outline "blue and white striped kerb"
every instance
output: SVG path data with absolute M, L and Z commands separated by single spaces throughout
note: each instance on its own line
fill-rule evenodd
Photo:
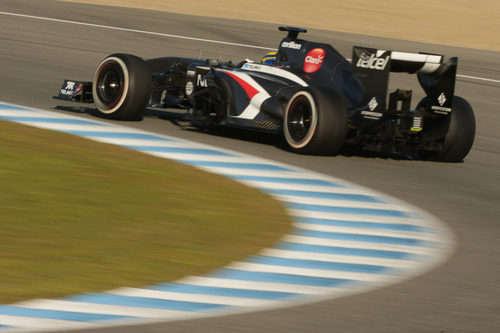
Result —
M 203 276 L 191 276 L 175 282 L 135 288 L 124 287 L 100 293 L 88 293 L 55 300 L 38 299 L 10 305 L 0 305 L 0 331 L 33 331 L 71 329 L 195 318 L 291 306 L 302 303 L 334 298 L 386 286 L 423 273 L 445 261 L 454 248 L 453 236 L 444 224 L 419 209 L 371 190 L 328 176 L 232 151 L 116 125 L 47 111 L 0 103 L 0 118 L 42 128 L 74 134 L 98 141 L 126 147 L 159 157 L 171 159 L 222 175 L 259 189 L 271 195 L 285 206 L 293 221 L 293 229 L 273 248 L 268 248 L 255 255 Z

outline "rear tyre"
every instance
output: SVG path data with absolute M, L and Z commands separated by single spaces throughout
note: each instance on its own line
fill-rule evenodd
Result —
M 473 144 L 475 133 L 475 119 L 473 110 L 470 104 L 463 98 L 455 96 L 453 100 L 452 109 L 449 128 L 444 141 L 443 150 L 426 156 L 429 159 L 442 162 L 461 162 L 469 152 Z M 424 105 L 425 99 L 418 104 Z
M 294 94 L 287 105 L 285 110 L 283 122 L 283 130 L 285 139 L 291 150 L 298 153 L 320 155 L 336 155 L 344 143 L 347 131 L 347 108 L 340 102 L 335 100 L 319 90 L 310 88 L 312 89 L 302 90 Z
M 92 91 L 95 104 L 101 115 L 107 118 L 126 120 L 132 120 L 140 118 L 150 99 L 152 82 L 151 79 L 151 73 L 146 64 L 142 59 L 136 56 L 125 54 L 113 54 L 104 59 L 98 67 L 94 76 Z

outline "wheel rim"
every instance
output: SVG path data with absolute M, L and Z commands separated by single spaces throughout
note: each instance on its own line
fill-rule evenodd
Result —
M 316 129 L 317 119 L 316 111 L 314 101 L 309 93 L 305 92 L 300 92 L 293 96 L 287 108 L 284 121 L 285 131 L 284 131 L 286 139 L 290 146 L 297 149 L 306 146 L 311 140 Z
M 119 103 L 123 96 L 125 79 L 121 66 L 114 61 L 108 61 L 102 65 L 97 75 L 96 86 L 96 94 L 99 99 L 108 109 L 112 109 Z
M 311 124 L 312 117 L 310 105 L 305 96 L 300 96 L 294 100 L 291 106 L 287 122 L 288 129 L 291 136 L 294 141 L 299 142 L 303 140 L 306 136 L 309 131 Z

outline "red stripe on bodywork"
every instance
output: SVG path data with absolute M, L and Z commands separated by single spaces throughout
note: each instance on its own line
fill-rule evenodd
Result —
M 256 89 L 250 84 L 238 76 L 228 71 L 221 71 L 226 74 L 236 81 L 245 91 L 249 98 L 251 99 L 260 92 Z

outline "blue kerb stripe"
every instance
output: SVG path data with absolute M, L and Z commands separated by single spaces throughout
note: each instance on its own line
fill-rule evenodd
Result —
M 296 196 L 303 197 L 324 199 L 343 200 L 353 201 L 370 202 L 382 203 L 383 201 L 371 196 L 366 195 L 352 194 L 339 193 L 323 192 L 303 191 L 299 190 L 292 190 L 270 189 L 264 189 L 265 192 L 272 194 L 279 195 Z
M 279 166 L 270 164 L 260 163 L 245 163 L 227 162 L 207 161 L 185 160 L 177 160 L 180 162 L 188 164 L 195 166 L 216 167 L 239 169 L 263 170 L 270 171 L 290 171 L 289 169 Z
M 411 217 L 404 212 L 397 210 L 382 209 L 362 208 L 351 207 L 333 206 L 329 206 L 308 204 L 294 203 L 288 202 L 284 202 L 287 208 L 301 210 L 329 213 L 353 214 L 370 215 L 382 216 L 399 217 Z
M 95 122 L 83 120 L 83 119 L 59 118 L 34 117 L 10 116 L 0 116 L 2 118 L 7 120 L 19 122 L 42 123 L 66 124 L 81 124 L 99 126 L 109 126 L 107 125 Z
M 69 130 L 65 130 L 66 133 L 82 136 L 88 137 L 109 138 L 130 139 L 145 140 L 166 141 L 171 142 L 176 140 L 157 136 L 149 134 L 138 133 L 118 132 L 109 132 L 89 131 Z
M 225 305 L 194 302 L 180 301 L 159 299 L 143 297 L 137 297 L 106 294 L 88 293 L 81 295 L 73 296 L 66 298 L 66 300 L 80 302 L 85 302 L 89 303 L 113 305 L 136 307 L 163 309 L 186 311 L 199 311 L 210 310 L 223 307 Z
M 293 217 L 296 222 L 321 225 L 359 228 L 382 229 L 403 231 L 422 232 L 428 232 L 425 228 L 416 225 L 402 224 L 380 223 L 373 222 L 351 221 L 338 220 L 330 219 L 310 218 L 302 217 Z
M 373 273 L 382 274 L 387 272 L 390 268 L 383 266 L 362 264 L 346 263 L 311 260 L 295 259 L 277 257 L 265 256 L 255 256 L 245 259 L 245 262 L 257 263 L 258 264 L 282 266 L 291 267 L 313 269 L 325 270 L 340 271 L 362 273 Z
M 66 311 L 62 311 L 39 309 L 34 309 L 26 308 L 15 306 L 0 306 L 0 314 L 5 315 L 25 317 L 31 317 L 49 319 L 66 320 L 70 321 L 87 322 L 92 322 L 97 321 L 108 320 L 125 319 L 130 317 L 125 316 L 113 315 L 95 314 L 78 312 Z
M 327 254 L 332 254 L 352 256 L 358 256 L 379 258 L 396 259 L 407 260 L 411 259 L 414 255 L 410 253 L 401 251 L 378 250 L 372 249 L 365 249 L 341 247 L 314 245 L 290 242 L 281 242 L 275 247 L 284 250 L 305 252 Z
M 424 246 L 427 242 L 418 239 L 397 237 L 383 236 L 374 235 L 352 234 L 348 233 L 328 232 L 319 231 L 303 229 L 294 229 L 293 234 L 301 236 L 328 239 L 344 240 L 362 242 L 377 243 L 398 245 L 413 246 Z
M 319 186 L 323 186 L 344 187 L 340 185 L 329 181 L 318 179 L 297 178 L 275 177 L 252 176 L 240 175 L 230 175 L 231 178 L 244 181 L 258 181 L 275 183 L 290 184 L 304 185 Z
M 211 149 L 195 148 L 189 148 L 167 147 L 143 146 L 126 145 L 125 147 L 132 149 L 141 151 L 146 152 L 156 152 L 173 153 L 190 154 L 201 155 L 224 156 L 234 156 L 234 155 L 220 151 L 215 150 Z
M 257 290 L 251 290 L 228 288 L 203 286 L 173 283 L 166 283 L 147 287 L 146 289 L 158 290 L 161 291 L 185 293 L 224 296 L 258 299 L 275 300 L 298 296 L 298 294 L 293 293 Z
M 0 109 L 9 110 L 16 110 L 31 111 L 35 111 L 35 110 L 24 107 L 19 106 L 11 105 L 0 103 Z
M 209 277 L 236 280 L 241 280 L 262 282 L 285 283 L 290 284 L 314 286 L 331 287 L 338 286 L 356 281 L 352 280 L 331 278 L 327 278 L 288 274 L 280 273 L 258 272 L 229 269 L 220 269 Z

